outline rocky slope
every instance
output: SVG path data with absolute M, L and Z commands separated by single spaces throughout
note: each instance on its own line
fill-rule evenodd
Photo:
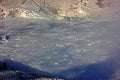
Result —
M 73 0 L 75 1 L 71 0 L 1 0 L 0 3 L 0 5 L 8 9 L 8 11 L 6 14 L 3 15 L 8 15 L 8 12 L 12 13 L 15 17 L 22 17 L 26 18 L 24 17 L 28 14 L 23 12 L 27 12 L 31 14 L 30 11 L 33 11 L 37 13 L 38 14 L 44 13 L 48 18 L 48 14 L 52 19 L 56 19 L 59 20 L 64 19 L 64 17 L 74 18 L 76 17 L 81 18 L 85 18 L 91 16 L 98 16 L 102 15 L 103 16 L 108 13 L 110 13 L 111 10 L 110 10 L 113 5 L 112 1 L 108 0 L 91 0 L 93 1 L 89 0 Z M 34 14 L 36 13 L 31 13 L 36 17 L 39 17 Z M 120 0 L 116 0 L 115 2 L 114 0 L 114 3 L 118 1 Z

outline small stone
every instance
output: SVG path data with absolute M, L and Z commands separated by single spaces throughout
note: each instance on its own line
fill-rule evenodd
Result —
M 93 45 L 89 43 L 88 46 L 92 46 Z
M 11 58 L 11 60 L 14 60 L 14 58 Z
M 59 63 L 57 62 L 53 63 L 56 65 L 59 65 Z
M 55 15 L 54 20 L 64 20 L 64 17 L 62 16 L 56 16 Z
M 7 41 L 10 37 L 9 35 L 6 35 L 6 36 Z

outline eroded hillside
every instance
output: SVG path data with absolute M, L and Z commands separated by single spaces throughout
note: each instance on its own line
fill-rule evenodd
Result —
M 1 15 L 5 16 L 4 17 L 8 16 L 12 16 L 11 15 L 15 17 L 24 17 L 25 19 L 26 15 L 27 17 L 33 16 L 31 15 L 28 16 L 27 14 L 29 13 L 36 17 L 42 13 L 49 17 L 50 18 L 60 20 L 64 19 L 66 17 L 73 18 L 77 17 L 78 18 L 84 18 L 92 16 L 103 16 L 108 14 L 108 12 L 110 16 L 112 13 L 114 11 L 111 11 L 111 7 L 115 7 L 113 6 L 117 1 L 117 0 L 112 3 L 112 1 L 108 0 L 91 0 L 93 1 L 89 0 L 2 0 L 0 1 L 1 9 Z M 35 15 L 36 13 L 37 15 L 37 16 Z M 112 15 L 113 17 L 114 15 L 114 14 Z M 32 10 L 32 13 L 31 12 Z

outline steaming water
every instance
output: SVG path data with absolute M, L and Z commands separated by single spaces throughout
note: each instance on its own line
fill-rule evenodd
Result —
M 113 59 L 116 58 L 115 55 L 119 56 L 116 51 L 119 50 L 120 40 L 120 35 L 119 29 L 120 25 L 119 20 L 100 21 L 94 20 L 96 21 L 84 21 L 84 20 L 72 22 L 66 21 L 66 22 L 37 20 L 36 21 L 30 20 L 22 20 L 24 21 L 13 19 L 8 19 L 5 21 L 1 22 L 1 26 L 3 26 L 0 31 L 1 31 L 0 48 L 0 57 L 3 59 L 11 59 L 32 67 L 49 73 L 61 75 L 61 76 L 67 78 L 65 79 L 69 79 L 80 80 L 78 79 L 74 79 L 74 77 L 78 77 L 82 74 L 86 72 L 86 68 L 82 67 L 82 70 L 81 66 L 85 66 L 85 67 L 93 64 L 100 65 L 102 62 L 105 66 L 107 62 L 104 64 L 105 60 L 109 62 L 109 59 Z M 73 68 L 77 69 L 76 68 L 76 67 L 80 68 L 80 69 L 76 70 L 70 70 Z M 82 78 L 79 79 L 90 80 L 85 78 L 83 75 Z M 113 66 L 112 69 L 108 69 L 107 72 L 111 72 L 113 68 Z M 3 37 L 5 37 L 5 40 L 2 40 Z M 111 63 L 112 66 L 114 63 Z M 89 69 L 87 69 L 88 71 L 89 73 Z M 100 69 L 102 68 L 97 68 Z M 110 73 L 105 73 L 108 74 Z M 90 77 L 89 75 L 88 78 Z M 93 80 L 96 78 L 92 79 Z

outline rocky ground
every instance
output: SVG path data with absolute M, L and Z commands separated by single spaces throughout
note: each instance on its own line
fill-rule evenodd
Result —
M 106 16 L 111 14 L 111 17 L 115 16 L 113 13 L 114 9 L 113 11 L 110 10 L 113 5 L 115 5 L 111 2 L 113 1 L 105 0 L 76 0 L 72 1 L 74 0 L 18 0 L 20 1 L 14 0 L 1 0 L 1 3 L 0 3 L 2 11 L 1 9 L 1 15 L 4 15 L 4 17 L 8 16 L 12 16 L 12 18 L 14 14 L 14 17 L 23 17 L 26 18 L 30 15 L 28 14 L 29 12 L 32 16 L 40 18 L 39 17 L 38 15 L 42 15 L 41 14 L 49 18 L 49 19 L 62 20 L 66 18 L 64 17 L 67 17 L 71 19 L 74 18 L 85 18 L 93 16 L 95 17 L 99 16 L 103 17 L 101 16 Z M 34 10 L 34 13 L 31 13 L 31 11 L 33 12 Z M 28 16 L 26 16 L 27 14 Z

